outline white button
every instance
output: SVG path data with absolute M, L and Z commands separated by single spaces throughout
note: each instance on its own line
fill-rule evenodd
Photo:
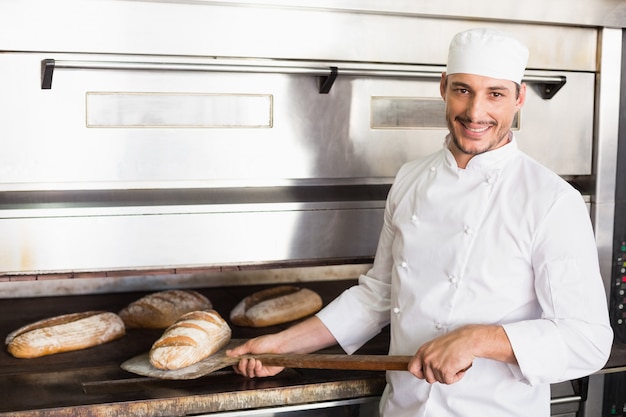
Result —
M 492 185 L 495 181 L 493 177 L 491 176 L 487 176 L 486 178 L 486 182 L 487 184 Z
M 401 267 L 405 269 L 406 269 L 408 265 L 406 261 L 404 261 L 401 263 Z
M 458 278 L 454 275 L 449 275 L 449 280 L 452 284 L 456 284 L 458 282 Z
M 397 307 L 396 306 L 393 310 L 393 311 L 395 314 L 399 314 L 400 313 L 400 309 Z
M 464 232 L 466 235 L 470 235 L 472 234 L 472 230 L 471 227 L 466 225 L 464 228 Z
M 436 329 L 441 330 L 443 327 L 444 326 L 440 323 L 436 323 L 435 325 Z
M 414 213 L 411 217 L 411 221 L 414 223 L 416 223 L 418 219 L 418 216 L 415 214 Z
M 435 172 L 436 168 L 437 167 L 431 166 L 430 169 L 431 172 Z

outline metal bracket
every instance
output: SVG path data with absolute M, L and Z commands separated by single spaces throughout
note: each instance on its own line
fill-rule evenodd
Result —
M 565 85 L 567 80 L 565 76 L 556 76 L 558 77 L 543 78 L 539 78 L 535 79 L 534 77 L 525 78 L 524 81 L 535 84 L 539 94 L 544 100 L 548 100 L 553 98 L 560 89 Z
M 330 67 L 330 74 L 327 76 L 319 76 L 319 94 L 328 94 L 337 77 L 338 73 L 338 68 L 333 66 L 334 67 Z
M 51 89 L 52 79 L 55 66 L 55 59 L 44 59 L 41 63 L 41 89 Z

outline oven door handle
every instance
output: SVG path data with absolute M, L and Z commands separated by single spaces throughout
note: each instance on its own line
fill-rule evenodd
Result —
M 551 398 L 551 405 L 561 404 L 578 403 L 583 403 L 587 401 L 589 386 L 589 377 L 587 376 L 571 381 L 572 386 L 576 392 L 572 395 Z M 578 383 L 578 389 L 575 388 L 574 382 Z
M 56 68 L 77 69 L 164 71 L 236 72 L 241 73 L 265 73 L 319 76 L 319 92 L 323 94 L 329 92 L 338 75 L 361 77 L 440 79 L 442 71 L 442 67 L 429 67 L 409 65 L 389 64 L 355 66 L 351 64 L 341 67 L 337 65 L 321 66 L 317 63 L 270 61 L 234 61 L 222 60 L 174 62 L 152 61 L 110 61 L 88 60 L 58 60 L 49 58 L 41 60 L 41 89 L 51 89 L 53 74 Z M 551 99 L 566 82 L 566 76 L 550 76 L 531 75 L 523 77 L 523 81 L 537 85 L 543 98 Z
M 241 73 L 265 73 L 316 76 L 320 78 L 320 93 L 328 93 L 338 74 L 350 76 L 374 77 L 413 78 L 440 79 L 441 69 L 433 67 L 415 69 L 415 66 L 394 64 L 386 65 L 345 66 L 340 68 L 336 65 L 322 66 L 318 63 L 271 61 L 238 61 L 213 59 L 209 60 L 196 60 L 176 62 L 166 61 L 123 61 L 71 60 L 42 59 L 41 64 L 41 89 L 51 89 L 53 74 L 56 69 L 89 69 L 114 70 L 167 71 L 222 72 Z

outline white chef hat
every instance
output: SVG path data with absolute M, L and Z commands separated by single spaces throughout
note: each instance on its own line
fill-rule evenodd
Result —
M 465 73 L 479 75 L 492 78 L 510 80 L 520 84 L 522 79 L 527 62 L 529 53 L 527 47 L 516 39 L 505 33 L 497 30 L 480 28 L 469 30 L 456 34 L 450 44 L 446 74 Z

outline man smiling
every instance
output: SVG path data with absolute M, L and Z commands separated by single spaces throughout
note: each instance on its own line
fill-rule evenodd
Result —
M 472 156 L 501 147 L 509 142 L 511 133 L 510 129 L 514 116 L 523 106 L 526 96 L 526 85 L 521 82 L 528 55 L 526 47 L 515 40 L 499 33 L 480 30 L 475 30 L 458 34 L 450 45 L 448 68 L 441 78 L 441 95 L 446 103 L 446 118 L 450 132 L 450 149 L 461 168 L 465 168 Z M 498 56 L 492 54 L 497 50 Z
M 388 195 L 383 226 L 373 266 L 360 280 L 315 316 L 284 331 L 253 339 L 229 352 L 233 356 L 249 353 L 310 352 L 338 343 L 350 354 L 390 323 L 390 354 L 413 355 L 407 371 L 387 371 L 387 387 L 381 401 L 381 416 L 436 416 L 480 417 L 491 416 L 547 417 L 550 412 L 550 383 L 583 377 L 601 368 L 610 354 L 612 335 L 591 222 L 581 194 L 558 176 L 520 151 L 511 129 L 512 121 L 525 102 L 527 89 L 522 80 L 528 57 L 527 47 L 503 32 L 479 28 L 457 34 L 451 42 L 447 69 L 442 75 L 440 87 L 445 104 L 449 132 L 440 151 L 402 166 Z M 242 359 L 235 370 L 248 377 L 273 376 L 282 368 L 266 367 L 258 360 Z

